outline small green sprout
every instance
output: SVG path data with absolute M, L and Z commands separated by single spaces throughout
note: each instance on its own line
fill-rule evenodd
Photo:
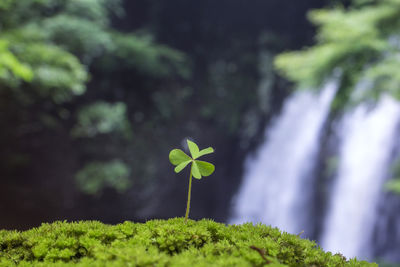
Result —
M 189 156 L 180 149 L 172 149 L 169 155 L 169 159 L 172 164 L 176 166 L 174 170 L 177 173 L 181 172 L 188 164 L 192 163 L 190 171 L 189 184 L 187 204 L 185 218 L 186 223 L 188 218 L 190 208 L 191 190 L 192 176 L 200 180 L 204 176 L 208 176 L 212 174 L 215 170 L 215 166 L 208 162 L 197 160 L 200 157 L 207 154 L 213 153 L 214 149 L 211 147 L 209 147 L 200 151 L 198 147 L 193 141 L 187 140 L 187 142 L 191 156 Z

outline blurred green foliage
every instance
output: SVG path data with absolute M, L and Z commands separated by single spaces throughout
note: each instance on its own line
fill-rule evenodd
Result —
M 349 7 L 337 6 L 336 8 L 315 10 L 309 13 L 309 18 L 317 27 L 316 44 L 299 51 L 283 53 L 277 57 L 275 63 L 278 70 L 285 76 L 303 87 L 319 87 L 329 79 L 333 77 L 336 70 L 339 74 L 339 93 L 334 103 L 334 108 L 341 108 L 351 103 L 372 99 L 376 100 L 383 93 L 388 93 L 400 100 L 400 58 L 399 54 L 400 46 L 398 31 L 400 24 L 400 0 L 383 0 L 379 1 L 369 0 L 364 1 L 356 0 Z M 353 94 L 354 89 L 361 80 L 366 84 L 361 90 Z
M 116 103 L 112 104 L 101 101 L 96 102 L 96 103 L 84 106 L 78 113 L 77 118 L 77 124 L 72 130 L 72 135 L 75 137 L 93 137 L 99 134 L 106 134 L 114 132 L 120 132 L 129 138 L 130 134 L 130 124 L 126 112 L 126 107 L 125 103 Z
M 387 182 L 385 186 L 386 190 L 390 191 L 394 193 L 400 194 L 400 158 L 398 158 L 393 164 L 391 172 L 391 178 L 393 178 L 393 179 Z
M 15 80 L 15 78 L 20 78 L 27 81 L 31 80 L 33 75 L 31 70 L 28 66 L 21 63 L 14 55 L 14 54 L 9 51 L 8 46 L 8 42 L 5 40 L 0 40 L 0 75 L 2 82 L 6 82 L 10 80 Z
M 46 28 L 46 24 L 50 17 L 41 14 L 41 12 L 50 12 L 54 7 L 49 3 L 57 4 L 56 1 L 9 1 L 9 5 L 5 8 L 0 9 L 1 38 L 7 41 L 9 49 L 19 62 L 29 67 L 34 77 L 27 84 L 21 84 L 20 80 L 21 75 L 14 75 L 13 79 L 7 79 L 5 82 L 8 88 L 12 90 L 15 98 L 21 100 L 26 100 L 30 97 L 30 102 L 36 101 L 31 97 L 41 98 L 48 98 L 57 103 L 68 101 L 75 95 L 84 93 L 88 76 L 85 66 L 81 63 L 77 57 L 58 45 Z M 11 83 L 6 83 L 8 81 L 14 81 Z M 19 90 L 25 87 L 28 89 Z
M 59 136 L 58 141 L 72 145 L 77 142 L 79 153 L 91 159 L 87 162 L 78 162 L 82 169 L 77 171 L 77 184 L 84 192 L 98 194 L 105 185 L 122 191 L 127 189 L 131 183 L 130 171 L 132 160 L 129 165 L 123 152 L 117 152 L 117 148 L 127 148 L 132 138 L 132 125 L 127 113 L 127 104 L 113 95 L 123 93 L 133 85 L 115 76 L 121 72 L 129 72 L 140 77 L 133 82 L 149 79 L 140 76 L 160 79 L 175 75 L 185 77 L 190 76 L 190 71 L 185 65 L 186 59 L 184 54 L 166 46 L 155 43 L 149 34 L 123 34 L 111 28 L 111 17 L 123 16 L 123 10 L 120 1 L 108 0 L 73 0 L 69 1 L 49 0 L 8 0 L 0 3 L 0 128 L 4 129 L 0 134 L 1 143 L 4 153 L 0 155 L 4 169 L 8 169 L 10 178 L 21 165 L 13 165 L 10 161 L 23 155 L 29 156 L 25 163 L 35 164 L 34 156 L 48 141 L 46 135 Z M 103 143 L 105 135 L 117 137 L 118 143 L 109 142 L 115 149 L 101 149 L 99 144 Z M 79 139 L 91 139 L 91 142 L 79 143 Z M 62 132 L 71 132 L 71 137 L 62 136 Z M 47 155 L 54 158 L 68 155 Z M 29 144 L 19 148 L 17 143 Z M 31 148 L 34 139 L 37 147 Z
M 400 194 L 400 179 L 398 178 L 391 180 L 386 183 L 385 188 L 390 191 L 395 193 Z
M 77 182 L 81 189 L 85 192 L 91 194 L 99 194 L 104 187 L 108 187 L 113 188 L 120 192 L 124 192 L 131 186 L 132 182 L 129 178 L 129 174 L 130 170 L 124 163 L 118 160 L 113 161 L 105 162 L 92 162 L 88 164 L 76 174 Z

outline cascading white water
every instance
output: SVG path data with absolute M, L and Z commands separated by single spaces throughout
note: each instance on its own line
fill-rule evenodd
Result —
M 330 109 L 330 105 L 336 91 L 336 83 L 328 83 L 319 95 L 308 91 L 296 92 L 284 105 L 282 113 L 274 122 L 266 132 L 266 141 L 259 149 L 255 156 L 247 160 L 245 167 L 245 176 L 239 192 L 235 199 L 233 215 L 229 223 L 260 222 L 279 227 L 287 232 L 298 233 L 307 226 L 306 213 L 308 203 L 307 198 L 311 191 L 311 182 L 309 173 L 314 165 L 318 147 L 319 136 Z
M 330 195 L 330 204 L 327 210 L 321 241 L 322 247 L 326 250 L 340 253 L 349 257 L 369 258 L 371 254 L 371 238 L 376 216 L 377 203 L 383 190 L 383 184 L 387 175 L 387 170 L 390 169 L 391 155 L 395 146 L 395 136 L 400 117 L 400 105 L 390 97 L 384 96 L 373 110 L 365 104 L 358 106 L 350 113 L 346 114 L 340 125 L 339 133 L 341 138 L 341 143 L 338 156 L 339 162 L 336 179 Z

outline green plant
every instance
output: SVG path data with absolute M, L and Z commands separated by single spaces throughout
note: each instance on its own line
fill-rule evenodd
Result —
M 185 223 L 184 218 L 173 218 L 168 220 L 151 220 L 144 223 L 135 223 L 127 221 L 117 225 L 108 225 L 97 221 L 61 222 L 47 223 L 27 231 L 12 231 L 0 230 L 0 267 L 105 267 L 120 267 L 131 266 L 142 267 L 149 266 L 172 267 L 181 266 L 204 267 L 208 266 L 275 267 L 321 267 L 329 266 L 352 267 L 377 267 L 377 264 L 353 259 L 347 259 L 340 255 L 323 251 L 316 243 L 262 224 L 227 225 L 207 219 L 197 221 L 189 220 Z
M 397 36 L 400 20 L 400 0 L 392 0 L 372 1 L 368 0 L 353 0 L 351 4 L 346 8 L 340 5 L 333 8 L 328 8 L 311 11 L 308 16 L 312 23 L 317 26 L 316 32 L 316 44 L 298 51 L 286 52 L 277 56 L 275 60 L 275 66 L 285 77 L 295 82 L 299 87 L 310 88 L 316 88 L 320 87 L 333 77 L 337 77 L 338 92 L 332 105 L 333 109 L 342 109 L 364 100 L 377 100 L 381 95 L 389 94 L 400 100 L 400 90 L 398 85 L 400 81 L 400 61 L 398 54 L 400 50 L 397 41 L 393 41 L 393 36 Z M 357 84 L 363 84 L 363 90 L 359 90 L 353 94 Z
M 174 170 L 177 174 L 184 169 L 188 164 L 192 163 L 190 170 L 189 183 L 188 195 L 186 212 L 185 217 L 185 221 L 186 223 L 188 218 L 190 207 L 192 177 L 192 176 L 200 180 L 204 176 L 208 176 L 212 174 L 215 170 L 215 166 L 208 162 L 197 160 L 200 157 L 207 154 L 213 153 L 214 149 L 211 147 L 209 147 L 200 151 L 197 145 L 193 142 L 187 139 L 187 142 L 191 157 L 179 149 L 172 149 L 169 155 L 169 159 L 172 164 L 176 166 Z

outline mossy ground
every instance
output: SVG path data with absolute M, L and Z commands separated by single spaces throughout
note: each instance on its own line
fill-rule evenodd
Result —
M 189 220 L 186 225 L 181 217 L 167 220 L 152 220 L 145 223 L 138 223 L 126 222 L 116 225 L 108 225 L 95 221 L 69 222 L 57 222 L 22 232 L 0 230 L 0 267 L 21 266 L 99 266 L 239 266 L 377 266 L 376 264 L 359 261 L 354 259 L 346 260 L 343 256 L 326 253 L 313 242 L 288 233 L 281 233 L 278 229 L 259 224 L 227 225 L 204 219 L 199 221 Z

